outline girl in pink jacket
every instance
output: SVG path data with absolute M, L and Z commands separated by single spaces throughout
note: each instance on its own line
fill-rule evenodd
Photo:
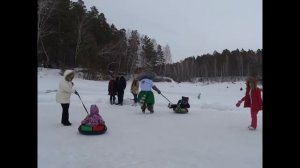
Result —
M 90 110 L 90 114 L 80 123 L 83 124 L 89 125 L 91 126 L 95 126 L 101 124 L 105 124 L 105 122 L 101 116 L 100 116 L 98 107 L 96 106 L 98 105 L 93 104 L 92 106 L 91 104 Z

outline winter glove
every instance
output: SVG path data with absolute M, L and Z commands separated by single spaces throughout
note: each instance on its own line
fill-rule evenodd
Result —
M 161 94 L 161 91 L 160 90 L 156 91 L 159 93 L 157 94 Z
M 236 107 L 239 107 L 242 102 L 241 100 L 237 102 Z
M 75 90 L 75 94 L 78 95 L 80 94 Z
M 73 81 L 72 83 L 71 81 L 72 85 L 73 87 L 74 85 Z

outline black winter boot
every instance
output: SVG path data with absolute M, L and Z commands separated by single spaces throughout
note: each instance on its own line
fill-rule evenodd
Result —
M 154 105 L 148 105 L 148 110 L 151 112 L 149 113 L 154 113 L 153 106 Z
M 141 107 L 143 113 L 145 113 L 146 105 L 144 103 Z

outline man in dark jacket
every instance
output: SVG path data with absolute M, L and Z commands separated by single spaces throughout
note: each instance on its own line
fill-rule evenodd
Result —
M 119 73 L 119 79 L 117 83 L 117 89 L 118 97 L 118 101 L 117 105 L 123 105 L 123 103 L 124 91 L 126 87 L 126 80 L 123 75 L 120 75 Z

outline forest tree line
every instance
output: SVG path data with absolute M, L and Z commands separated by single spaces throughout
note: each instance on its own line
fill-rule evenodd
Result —
M 212 54 L 205 54 L 201 56 L 193 57 L 189 57 L 179 62 L 171 64 L 164 64 L 156 67 L 155 70 L 156 73 L 163 76 L 167 76 L 172 78 L 176 81 L 205 81 L 209 80 L 218 81 L 234 81 L 243 79 L 249 76 L 253 76 L 258 78 L 262 81 L 262 49 L 258 49 L 257 51 L 247 50 L 249 51 L 241 50 L 237 49 L 232 51 L 225 49 L 220 53 L 216 51 Z
M 37 55 L 38 65 L 42 64 L 46 67 L 63 69 L 70 68 L 82 68 L 86 78 L 91 79 L 104 79 L 108 74 L 115 73 L 122 73 L 126 75 L 132 75 L 136 69 L 150 64 L 158 75 L 170 77 L 177 81 L 192 81 L 197 78 L 201 80 L 209 78 L 213 79 L 229 77 L 241 77 L 251 75 L 262 76 L 262 50 L 253 51 L 235 50 L 230 52 L 226 48 L 221 54 L 216 51 L 211 55 L 207 54 L 195 57 L 189 57 L 180 62 L 172 63 L 172 57 L 169 45 L 164 46 L 157 44 L 155 39 L 146 35 L 142 35 L 136 30 L 117 29 L 113 24 L 108 24 L 104 14 L 99 12 L 97 8 L 93 5 L 88 11 L 82 0 L 75 2 L 68 0 L 38 0 L 38 10 Z M 97 74 L 102 74 L 100 78 Z

